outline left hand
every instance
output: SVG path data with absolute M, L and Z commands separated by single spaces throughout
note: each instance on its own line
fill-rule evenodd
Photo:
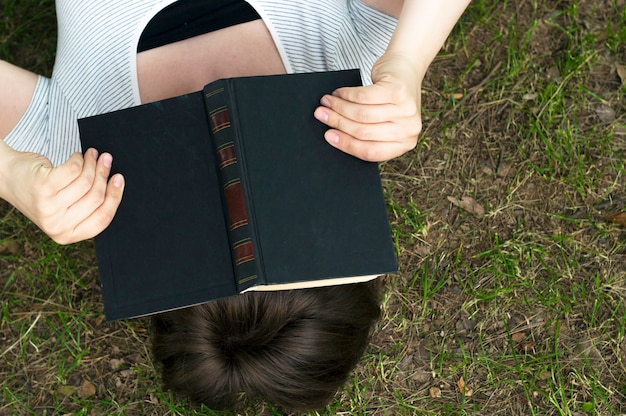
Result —
M 424 76 L 402 55 L 386 53 L 374 65 L 371 76 L 373 84 L 368 86 L 339 88 L 330 95 L 325 95 L 321 100 L 322 105 L 316 109 L 314 115 L 320 121 L 331 127 L 325 134 L 325 139 L 333 146 L 347 153 L 364 160 L 378 162 L 388 160 L 401 155 L 415 148 L 421 128 L 421 82 Z

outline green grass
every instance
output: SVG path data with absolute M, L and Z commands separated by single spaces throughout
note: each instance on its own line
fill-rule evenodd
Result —
M 626 211 L 626 106 L 626 86 L 616 73 L 616 64 L 626 65 L 626 12 L 619 1 L 558 2 L 550 1 L 519 2 L 478 0 L 471 4 L 429 72 L 423 86 L 424 129 L 417 151 L 382 165 L 390 222 L 402 271 L 388 278 L 381 320 L 368 351 L 333 404 L 313 415 L 618 415 L 626 413 L 626 245 L 624 227 L 606 220 L 606 214 Z M 150 360 L 147 321 L 142 319 L 110 324 L 104 321 L 91 242 L 65 247 L 55 245 L 18 214 L 4 206 L 0 212 L 0 414 L 215 415 L 223 413 L 193 406 L 163 389 Z M 5 0 L 0 6 L 0 57 L 48 75 L 51 71 L 55 45 L 53 1 Z M 448 197 L 459 199 L 469 195 L 485 208 L 485 215 L 475 215 L 449 203 Z M 246 414 L 281 415 L 279 410 L 267 404 L 241 411 Z M 85 380 L 96 386 L 96 394 L 81 398 L 77 391 Z

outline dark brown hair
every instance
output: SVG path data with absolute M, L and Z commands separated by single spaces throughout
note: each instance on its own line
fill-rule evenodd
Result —
M 368 342 L 372 326 L 380 315 L 379 298 L 381 287 L 378 281 L 363 283 L 309 289 L 269 292 L 252 292 L 154 316 L 153 354 L 156 362 L 161 363 L 162 375 L 165 386 L 213 409 L 235 409 L 245 401 L 264 399 L 286 410 L 310 410 L 325 407 L 360 359 Z

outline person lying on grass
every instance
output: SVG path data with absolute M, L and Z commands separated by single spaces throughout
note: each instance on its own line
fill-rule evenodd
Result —
M 385 161 L 415 148 L 421 128 L 420 103 L 421 83 L 429 66 L 469 1 L 389 0 L 244 0 L 112 0 L 104 2 L 57 0 L 58 44 L 54 72 L 49 80 L 0 60 L 0 169 L 0 197 L 12 204 L 59 244 L 67 244 L 94 237 L 110 224 L 122 199 L 124 179 L 122 174 L 109 175 L 114 155 L 80 147 L 77 119 L 200 90 L 213 80 L 228 77 L 360 68 L 364 87 L 342 88 L 320 97 L 320 105 L 312 115 L 329 126 L 324 138 L 332 147 L 368 161 Z M 218 403 L 228 403 L 238 389 L 248 389 L 251 395 L 287 400 L 286 405 L 303 409 L 320 406 L 342 382 L 361 354 L 370 325 L 363 323 L 363 331 L 347 330 L 360 321 L 363 307 L 373 311 L 372 300 L 356 294 L 350 286 L 318 290 L 303 290 L 294 294 L 295 300 L 282 299 L 283 293 L 243 296 L 157 318 L 157 327 L 185 335 L 193 354 L 207 354 L 199 325 L 218 325 L 216 316 L 234 318 L 244 302 L 243 309 L 255 314 L 231 323 L 233 328 L 268 319 L 257 339 L 270 338 L 292 327 L 305 302 L 312 311 L 327 308 L 351 322 L 338 323 L 316 314 L 306 315 L 301 322 L 304 333 L 317 341 L 309 347 L 280 345 L 275 352 L 269 345 L 240 362 L 228 357 L 221 365 L 234 366 L 221 376 L 217 389 L 225 391 Z M 181 379 L 183 391 L 189 382 L 212 383 L 212 374 L 189 373 L 188 351 L 171 353 L 154 344 L 170 385 Z M 265 357 L 265 371 L 275 370 L 270 352 L 299 365 L 287 366 L 275 392 L 269 392 L 257 369 L 243 375 L 244 364 Z M 351 350 L 341 365 L 309 354 L 312 348 L 327 353 L 336 333 L 345 331 L 345 338 L 334 348 Z M 306 378 L 313 393 L 307 397 L 289 393 L 289 387 Z M 336 308 L 328 306 L 329 299 L 345 290 L 358 304 L 345 303 Z M 240 352 L 245 349 L 234 332 L 222 341 Z M 185 377 L 175 375 L 182 361 Z M 246 384 L 235 382 L 235 374 L 246 379 Z M 327 387 L 314 388 L 324 378 Z M 313 368 L 318 376 L 307 375 Z

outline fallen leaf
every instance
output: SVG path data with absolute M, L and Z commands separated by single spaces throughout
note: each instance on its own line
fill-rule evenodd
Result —
M 434 386 L 429 389 L 429 393 L 431 398 L 440 398 L 442 394 L 441 395 L 441 390 L 437 387 Z
M 124 364 L 123 360 L 112 358 L 109 362 L 110 368 L 113 370 L 117 370 L 121 368 Z
M 473 198 L 467 196 L 463 197 L 460 201 L 456 198 L 451 196 L 446 197 L 452 204 L 461 208 L 469 213 L 473 215 L 482 216 L 485 212 L 484 207 Z
M 473 391 L 472 389 L 468 389 L 466 385 L 463 377 L 461 376 L 457 382 L 457 386 L 459 389 L 460 393 L 467 397 L 469 397 L 472 395 Z
M 125 369 L 127 370 L 122 370 L 119 372 L 119 376 L 122 377 L 127 378 L 132 376 L 136 373 L 134 371 L 130 369 Z
M 441 94 L 445 97 L 443 98 L 452 98 L 456 100 L 459 100 L 463 98 L 465 94 L 461 93 L 451 93 L 453 94 L 447 93 L 443 93 Z
M 87 380 L 84 380 L 82 384 L 78 389 L 77 391 L 77 395 L 82 398 L 94 396 L 96 392 L 96 388 L 92 383 Z
M 615 64 L 618 75 L 620 77 L 622 84 L 622 85 L 626 85 L 626 65 L 622 65 L 618 63 Z
M 622 211 L 618 212 L 615 212 L 605 215 L 604 218 L 605 221 L 611 222 L 619 224 L 623 226 L 626 226 L 626 212 Z
M 73 386 L 72 386 L 63 385 L 58 387 L 57 392 L 59 394 L 67 397 L 71 396 L 76 392 L 77 388 Z
M 419 383 L 427 383 L 432 377 L 431 378 L 431 373 L 427 371 L 418 371 L 413 374 L 412 374 L 410 378 L 414 381 L 418 382 Z
M 21 246 L 18 242 L 14 241 L 4 241 L 0 243 L 0 255 L 13 255 L 17 254 L 20 250 Z
M 562 82 L 562 78 L 559 70 L 557 66 L 553 66 L 547 69 L 547 76 L 548 80 L 551 80 L 559 84 Z
M 600 105 L 595 109 L 596 113 L 601 121 L 605 123 L 609 123 L 615 120 L 615 111 L 610 107 L 606 105 Z
M 523 332 L 517 332 L 511 335 L 511 339 L 512 341 L 517 343 L 523 340 L 526 336 L 527 335 Z
M 463 392 L 464 394 L 466 386 L 465 385 L 464 378 L 461 376 L 457 382 L 457 386 L 462 394 Z

